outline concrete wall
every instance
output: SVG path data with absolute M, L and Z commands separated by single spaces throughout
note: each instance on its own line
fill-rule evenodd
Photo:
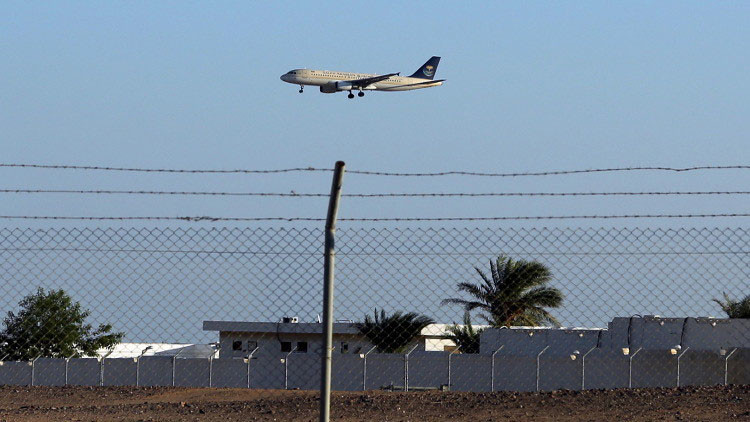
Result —
M 173 382 L 173 358 L 168 356 L 144 356 L 140 358 L 139 381 L 139 386 L 171 386 Z
M 212 365 L 212 387 L 244 388 L 248 388 L 248 370 L 249 366 L 246 360 L 240 359 L 214 359 Z
M 34 374 L 34 385 L 59 386 L 64 386 L 66 383 L 66 361 L 63 359 L 41 358 L 36 360 L 33 370 Z
M 680 386 L 723 384 L 725 379 L 731 384 L 750 384 L 750 349 L 733 349 L 723 352 L 687 349 L 675 355 L 668 350 L 638 350 L 628 355 L 614 349 L 598 348 L 588 353 L 567 353 L 549 348 L 539 355 L 498 352 L 494 358 L 485 354 L 450 354 L 446 352 L 413 352 L 408 359 L 409 388 L 438 388 L 449 383 L 448 367 L 450 355 L 450 388 L 457 391 L 488 391 L 493 390 L 535 391 L 537 387 L 541 390 L 580 389 L 583 380 L 586 389 L 636 387 L 675 387 L 679 382 Z M 96 359 L 72 359 L 66 363 L 65 359 L 39 359 L 33 365 L 29 362 L 3 362 L 0 366 L 0 385 L 31 385 L 33 372 L 33 385 L 65 385 L 99 385 L 120 385 L 165 386 L 222 387 L 280 389 L 285 387 L 285 368 L 288 387 L 316 391 L 320 386 L 321 356 L 310 354 L 292 354 L 286 362 L 277 357 L 263 356 L 249 360 L 231 359 L 175 358 L 154 356 L 141 358 L 139 362 L 131 358 L 104 359 L 101 363 Z M 332 381 L 334 390 L 354 390 L 389 388 L 403 389 L 406 368 L 404 354 L 382 354 L 372 353 L 365 358 L 361 354 L 334 355 Z
M 737 348 L 750 348 L 750 319 L 686 318 L 645 317 L 615 318 L 610 323 L 602 347 L 617 348 L 629 347 L 634 350 L 638 348 L 649 349 L 669 349 L 679 344 L 683 348 L 689 347 L 694 350 L 713 350 Z
M 136 385 L 140 371 L 139 370 L 138 358 L 116 358 L 114 359 L 104 359 L 102 362 L 103 386 L 115 386 Z

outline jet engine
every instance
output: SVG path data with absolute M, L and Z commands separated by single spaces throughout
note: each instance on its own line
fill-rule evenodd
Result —
M 336 81 L 334 82 L 329 82 L 321 86 L 320 87 L 320 93 L 334 93 L 338 91 L 349 91 L 356 88 L 349 82 L 343 81 Z

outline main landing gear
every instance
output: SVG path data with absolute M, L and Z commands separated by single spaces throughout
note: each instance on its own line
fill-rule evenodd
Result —
M 353 99 L 354 97 L 354 95 L 350 90 L 348 96 L 349 99 Z
M 353 99 L 354 97 L 354 95 L 350 90 L 348 96 L 349 99 Z M 360 91 L 359 91 L 357 95 L 359 97 L 364 97 L 364 92 Z
M 298 92 L 301 93 L 303 93 L 304 85 L 300 85 L 300 88 Z
M 364 95 L 364 92 L 360 91 L 357 95 L 360 97 L 364 97 L 365 93 Z

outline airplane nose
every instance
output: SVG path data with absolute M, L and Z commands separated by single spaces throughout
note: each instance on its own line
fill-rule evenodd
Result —
M 280 79 L 285 82 L 287 82 L 287 74 L 284 74 L 280 76 Z

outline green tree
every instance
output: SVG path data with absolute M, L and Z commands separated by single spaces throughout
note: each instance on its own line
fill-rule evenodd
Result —
M 712 300 L 719 305 L 723 311 L 727 314 L 728 318 L 741 318 L 745 319 L 750 318 L 750 295 L 745 296 L 742 300 L 733 300 L 725 293 L 723 293 L 724 297 L 724 301 L 717 299 Z
M 355 326 L 361 334 L 365 336 L 377 349 L 380 353 L 398 353 L 403 352 L 407 345 L 420 335 L 421 331 L 427 326 L 434 323 L 434 320 L 426 316 L 412 312 L 404 314 L 401 312 L 395 312 L 389 317 L 382 308 L 379 314 L 376 307 L 374 314 L 374 319 L 366 315 L 363 322 L 356 323 Z
M 102 324 L 96 329 L 84 322 L 91 312 L 82 309 L 80 304 L 76 302 L 62 290 L 52 290 L 48 292 L 40 287 L 36 293 L 25 297 L 19 302 L 20 310 L 17 315 L 9 311 L 4 321 L 5 328 L 0 334 L 0 352 L 8 360 L 29 360 L 39 357 L 51 357 L 60 358 L 88 356 L 94 356 L 99 348 L 111 348 L 121 341 L 123 333 L 111 333 L 112 325 Z
M 474 330 L 469 312 L 465 312 L 463 319 L 463 326 L 460 326 L 454 323 L 453 326 L 448 327 L 447 335 L 456 345 L 461 353 L 471 354 L 475 353 L 479 353 L 480 345 L 480 336 L 484 329 L 485 328 Z
M 508 326 L 535 326 L 549 324 L 559 326 L 558 321 L 544 308 L 555 308 L 560 306 L 563 300 L 563 295 L 558 289 L 546 286 L 552 279 L 550 270 L 543 264 L 535 261 L 515 260 L 501 254 L 495 262 L 490 261 L 490 275 L 488 276 L 477 267 L 474 267 L 483 281 L 477 285 L 465 281 L 458 284 L 458 291 L 467 293 L 472 299 L 452 298 L 444 300 L 442 304 L 460 304 L 468 312 L 478 309 L 484 311 L 483 318 L 493 327 Z

